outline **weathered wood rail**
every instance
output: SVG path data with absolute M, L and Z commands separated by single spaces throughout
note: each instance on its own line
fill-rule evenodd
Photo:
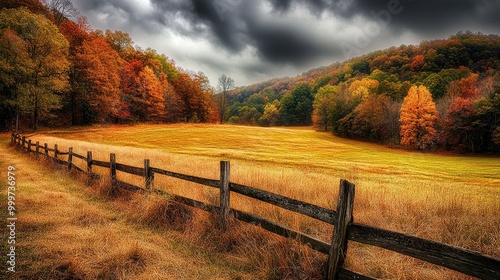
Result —
M 89 179 L 96 176 L 92 167 L 97 166 L 109 169 L 109 176 L 113 186 L 141 193 L 153 192 L 162 195 L 168 195 L 169 199 L 176 202 L 206 211 L 217 213 L 219 218 L 218 226 L 224 231 L 230 227 L 230 217 L 253 224 L 273 233 L 288 238 L 292 238 L 317 251 L 327 255 L 327 268 L 325 279 L 375 279 L 371 277 L 347 270 L 343 266 L 347 253 L 348 242 L 352 241 L 376 246 L 409 256 L 481 279 L 500 280 L 500 259 L 477 252 L 444 244 L 429 240 L 391 231 L 359 224 L 353 222 L 353 210 L 355 185 L 345 180 L 341 180 L 336 211 L 255 188 L 230 182 L 230 162 L 221 160 L 220 167 L 220 180 L 209 179 L 177 173 L 159 168 L 151 167 L 148 159 L 144 159 L 144 167 L 136 167 L 116 162 L 116 155 L 111 153 L 109 162 L 92 159 L 92 152 L 88 151 L 86 156 L 75 153 L 71 147 L 66 153 L 59 150 L 57 144 L 53 148 L 49 148 L 46 142 L 43 146 L 36 142 L 34 151 L 32 141 L 23 136 L 12 133 L 12 143 L 28 153 L 34 153 L 37 158 L 42 156 L 66 167 L 69 171 L 74 170 L 87 174 Z M 232 192 L 249 197 L 325 222 L 334 226 L 331 245 L 322 241 L 264 219 L 253 214 L 230 208 L 230 196 Z M 219 205 L 212 205 L 192 199 L 170 194 L 153 187 L 155 174 L 167 176 L 219 189 L 220 193 Z M 144 177 L 144 187 L 137 186 L 118 180 L 116 171 Z M 86 171 L 72 163 L 75 158 L 86 162 Z M 60 158 L 67 155 L 67 161 Z

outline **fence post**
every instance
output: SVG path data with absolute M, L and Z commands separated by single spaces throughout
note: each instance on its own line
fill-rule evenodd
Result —
M 69 147 L 68 156 L 68 166 L 67 164 L 68 171 L 71 171 L 72 167 L 72 162 L 73 152 L 73 148 L 71 147 Z
M 113 187 L 116 186 L 117 181 L 116 174 L 116 155 L 113 153 L 111 153 L 110 156 L 110 170 L 111 184 Z
M 58 157 L 58 153 L 59 153 L 58 149 L 58 145 L 56 143 L 54 146 L 54 159 L 57 159 Z
M 150 167 L 150 161 L 149 159 L 145 159 L 144 162 L 144 173 L 145 183 L 145 187 L 147 190 L 151 190 L 154 186 L 154 171 L 153 173 Z
M 229 187 L 230 179 L 230 161 L 221 161 L 220 164 L 220 210 L 219 225 L 220 229 L 224 231 L 228 229 L 229 225 L 230 203 L 230 185 Z
M 334 226 L 334 231 L 332 239 L 332 243 L 330 248 L 327 267 L 328 267 L 327 274 L 327 279 L 338 279 L 338 274 L 345 260 L 347 252 L 347 233 L 349 225 L 353 222 L 353 208 L 355 189 L 355 185 L 345 180 L 341 180 L 337 208 L 337 222 Z
M 39 152 L 40 153 L 39 151 L 40 145 L 39 141 L 38 140 L 36 143 L 36 156 L 38 160 L 40 156 Z
M 28 147 L 27 151 L 29 155 L 31 152 L 32 142 L 31 138 L 29 141 L 28 139 Z
M 49 159 L 49 153 L 48 155 L 49 151 L 48 148 L 48 144 L 46 143 L 44 143 L 45 154 L 45 158 L 48 159 Z
M 24 135 L 22 138 L 22 145 L 21 150 L 22 152 L 25 148 L 26 137 Z
M 88 180 L 87 184 L 90 184 L 92 177 L 92 153 L 93 152 L 89 151 L 87 153 L 87 180 Z

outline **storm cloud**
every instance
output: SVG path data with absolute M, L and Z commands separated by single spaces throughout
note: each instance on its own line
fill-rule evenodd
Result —
M 233 76 L 239 85 L 285 75 L 296 75 L 311 67 L 331 64 L 336 61 L 343 61 L 351 55 L 357 55 L 378 49 L 403 44 L 417 44 L 422 40 L 445 38 L 461 30 L 488 33 L 498 33 L 500 26 L 500 1 L 488 0 L 466 0 L 462 1 L 442 0 L 290 0 L 149 0 L 72 0 L 82 14 L 86 15 L 93 26 L 100 29 L 118 29 L 129 33 L 140 47 L 152 47 L 176 60 L 180 66 L 205 72 L 213 83 L 223 73 Z

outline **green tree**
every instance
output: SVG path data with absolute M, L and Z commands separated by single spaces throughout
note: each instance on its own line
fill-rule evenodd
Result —
M 288 94 L 283 97 L 281 101 L 281 120 L 283 124 L 288 125 L 309 125 L 313 122 L 311 117 L 313 109 L 313 97 L 310 90 L 309 86 L 306 84 L 301 84 L 295 88 Z
M 423 84 L 428 88 L 432 95 L 434 100 L 436 100 L 442 98 L 446 92 L 446 89 L 448 84 L 439 74 L 433 73 L 432 72 L 423 82 Z
M 2 60 L 0 72 L 4 75 L 8 78 L 2 79 L 2 88 L 8 88 L 10 99 L 9 106 L 17 111 L 26 112 L 31 115 L 31 125 L 33 129 L 37 130 L 40 119 L 50 116 L 52 110 L 60 107 L 60 97 L 57 93 L 61 92 L 68 87 L 68 79 L 67 72 L 69 68 L 69 63 L 67 59 L 69 47 L 69 43 L 59 32 L 56 26 L 45 17 L 33 14 L 24 8 L 9 10 L 5 9 L 0 11 L 1 53 Z M 15 79 L 15 84 L 10 83 L 8 79 Z

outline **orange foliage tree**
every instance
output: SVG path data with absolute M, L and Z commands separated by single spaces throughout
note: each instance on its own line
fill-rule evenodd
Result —
M 174 86 L 169 82 L 167 75 L 163 73 L 160 76 L 160 82 L 162 86 L 163 93 L 165 104 L 165 122 L 169 123 L 173 123 L 181 121 L 183 108 L 181 99 L 175 90 Z
M 143 62 L 135 59 L 124 65 L 121 75 L 121 108 L 120 112 L 118 116 L 121 122 L 125 119 L 142 120 L 144 117 L 144 102 L 143 95 L 141 91 L 141 85 L 139 77 L 139 74 L 143 71 L 144 67 Z
M 159 122 L 163 122 L 165 114 L 165 100 L 161 83 L 155 75 L 152 69 L 146 66 L 139 74 L 141 89 L 144 101 L 145 119 L 147 121 Z
M 79 89 L 82 93 L 84 100 L 88 105 L 92 115 L 97 116 L 97 121 L 102 122 L 116 117 L 120 109 L 120 72 L 124 63 L 116 51 L 101 37 L 96 37 L 89 40 L 84 41 L 75 57 L 75 68 L 78 73 L 85 82 L 86 86 Z
M 215 104 L 209 95 L 210 94 L 203 85 L 203 79 L 200 80 L 200 76 L 193 78 L 188 73 L 180 73 L 171 81 L 180 98 L 183 107 L 181 120 L 188 122 L 213 122 L 217 121 L 218 117 L 217 109 Z
M 438 115 L 435 104 L 429 91 L 425 86 L 412 86 L 402 104 L 400 117 L 401 129 L 401 144 L 421 150 L 425 150 L 435 144 L 437 135 L 436 126 Z

